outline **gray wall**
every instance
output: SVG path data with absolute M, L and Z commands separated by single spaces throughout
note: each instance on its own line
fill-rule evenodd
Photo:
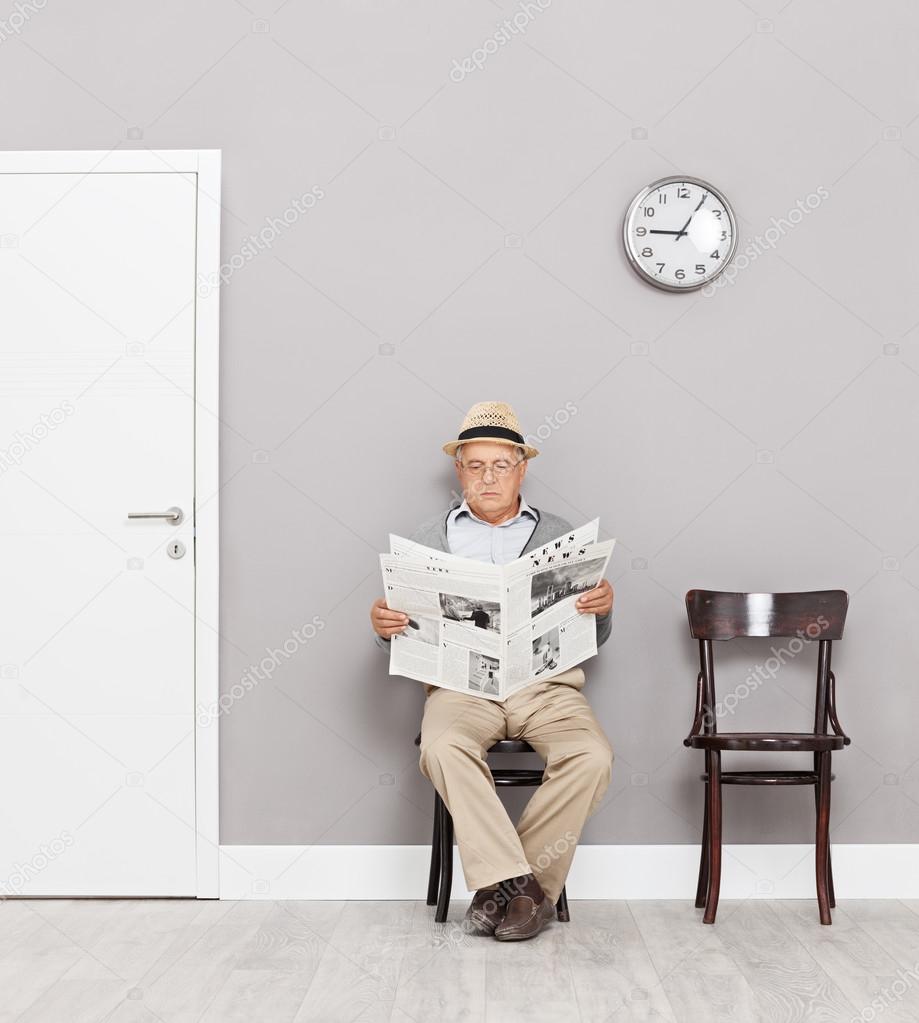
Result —
M 293 649 L 222 716 L 222 840 L 227 843 L 421 843 L 429 837 L 431 796 L 412 747 L 423 703 L 419 684 L 391 677 L 368 632 L 367 607 L 380 590 L 376 557 L 390 531 L 405 532 L 446 503 L 453 481 L 440 448 L 473 400 L 501 397 L 515 405 L 531 434 L 550 419 L 525 492 L 529 501 L 580 522 L 595 515 L 619 541 L 611 574 L 618 595 L 612 638 L 590 669 L 589 694 L 617 752 L 613 784 L 586 837 L 591 842 L 680 843 L 696 841 L 701 817 L 700 755 L 685 751 L 696 667 L 681 598 L 689 586 L 768 590 L 844 586 L 852 595 L 849 628 L 837 656 L 840 713 L 855 742 L 836 759 L 835 840 L 853 842 L 919 842 L 919 768 L 916 615 L 919 610 L 919 340 L 915 248 L 919 186 L 919 9 L 914 4 L 767 0 L 690 3 L 530 5 L 529 26 L 464 78 L 454 69 L 520 8 L 514 3 L 237 3 L 46 5 L 0 47 L 7 148 L 216 147 L 224 149 L 224 259 L 244 255 L 223 291 L 223 688 L 227 696 L 270 647 Z M 734 282 L 711 296 L 662 294 L 640 283 L 625 263 L 618 235 L 623 210 L 641 185 L 673 171 L 706 177 L 725 191 L 741 218 L 741 247 L 756 246 Z M 812 793 L 744 791 L 726 796 L 727 841 L 807 841 L 811 835 Z M 740 702 L 726 727 L 809 728 L 813 656 L 804 654 Z M 724 651 L 719 692 L 727 694 L 770 656 L 767 643 Z M 246 260 L 243 239 L 293 209 L 270 246 Z M 316 186 L 323 197 L 302 214 L 292 203 Z M 323 626 L 313 638 L 290 639 L 315 618 Z

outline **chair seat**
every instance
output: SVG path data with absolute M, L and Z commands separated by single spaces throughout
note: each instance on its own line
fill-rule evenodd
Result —
M 535 752 L 530 744 L 523 740 L 506 739 L 500 740 L 493 744 L 488 751 L 490 753 L 530 753 Z
M 495 786 L 514 787 L 537 787 L 542 784 L 544 772 L 542 769 L 537 770 L 515 769 L 500 769 L 496 768 L 491 771 Z
M 506 740 L 500 740 L 493 744 L 488 751 L 489 754 L 494 753 L 508 754 L 523 753 L 530 753 L 535 752 L 530 744 L 526 741 L 520 740 L 504 739 Z M 420 747 L 421 739 L 421 733 L 419 733 L 415 739 L 415 745 Z
M 832 734 L 777 732 L 725 732 L 705 735 L 696 735 L 691 737 L 690 744 L 692 748 L 712 750 L 761 751 L 809 751 L 818 752 L 842 749 L 845 743 L 845 737 Z

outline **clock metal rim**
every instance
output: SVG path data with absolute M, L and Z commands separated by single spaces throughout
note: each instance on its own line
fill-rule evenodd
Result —
M 645 187 L 633 198 L 626 212 L 622 227 L 623 244 L 629 263 L 641 279 L 662 290 L 681 293 L 694 291 L 714 282 L 724 271 L 733 258 L 738 241 L 736 219 L 731 205 L 720 190 L 703 179 L 688 175 L 667 175 L 652 182 Z M 675 183 L 690 183 L 701 187 L 717 196 L 728 215 L 732 229 L 732 239 L 729 251 L 721 266 L 714 275 L 699 283 L 683 286 L 673 285 L 657 279 L 647 273 L 632 251 L 629 235 L 629 227 L 634 211 L 651 192 L 663 185 Z

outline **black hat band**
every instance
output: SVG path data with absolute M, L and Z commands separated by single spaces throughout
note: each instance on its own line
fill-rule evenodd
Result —
M 462 431 L 458 434 L 458 441 L 467 441 L 482 438 L 502 439 L 522 445 L 526 444 L 523 436 L 517 432 L 504 427 L 492 426 L 470 428 Z

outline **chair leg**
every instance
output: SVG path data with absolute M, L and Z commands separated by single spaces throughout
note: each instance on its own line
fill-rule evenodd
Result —
M 695 903 L 695 908 L 704 908 L 708 884 L 709 864 L 709 781 L 705 782 L 703 827 L 699 871 Z M 706 752 L 705 760 L 706 764 L 706 773 L 710 776 L 709 756 Z
M 720 750 L 711 750 L 709 757 L 708 805 L 710 850 L 709 859 L 709 874 L 703 924 L 714 924 L 716 915 L 720 891 L 721 868 L 722 820 L 721 761 Z
M 816 882 L 820 921 L 822 925 L 832 924 L 829 901 L 828 874 L 830 796 L 830 763 L 831 753 L 827 751 L 819 754 L 818 785 L 819 789 L 816 828 Z
M 827 849 L 827 881 L 829 900 L 829 905 L 831 909 L 836 907 L 835 892 L 833 878 L 831 848 L 828 840 Z M 820 791 L 818 754 L 815 754 L 815 769 L 818 774 L 818 780 L 814 790 L 815 798 L 815 810 L 819 813 L 819 803 Z
M 556 905 L 556 912 L 558 921 L 563 922 L 570 922 L 570 917 L 566 889 L 564 885 Z
M 836 908 L 836 902 L 834 885 L 833 881 L 832 864 L 830 843 L 828 839 L 827 848 L 827 875 L 828 885 L 829 905 L 831 909 Z
M 435 791 L 434 808 L 434 820 L 432 838 L 428 888 L 426 901 L 428 906 L 433 906 L 437 904 L 439 890 L 440 868 L 440 832 L 441 818 L 438 806 L 441 797 Z
M 440 885 L 435 916 L 436 922 L 442 923 L 447 920 L 452 886 L 453 862 L 453 846 L 454 830 L 452 818 L 443 800 L 438 796 L 439 805 L 438 809 L 441 815 L 440 834 Z

